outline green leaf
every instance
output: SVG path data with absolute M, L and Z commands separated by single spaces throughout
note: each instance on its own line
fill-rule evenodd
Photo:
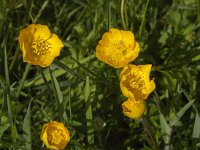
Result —
M 56 97 L 59 102 L 59 104 L 62 104 L 63 100 L 63 95 L 60 88 L 59 84 L 54 73 L 55 72 L 50 71 L 50 73 L 52 76 L 53 85 L 55 94 Z
M 87 103 L 90 93 L 90 88 L 89 81 L 89 77 L 87 75 L 86 79 L 85 92 L 85 100 Z
M 8 123 L 4 124 L 3 123 L 0 127 L 0 140 L 1 138 L 2 137 L 4 132 L 10 127 L 10 124 Z
M 74 69 L 69 68 L 69 67 L 62 63 L 56 60 L 55 59 L 54 63 L 56 66 L 60 68 L 73 75 L 78 77 L 79 78 L 83 79 L 83 76 L 78 73 L 74 71 Z
M 200 118 L 198 112 L 196 112 L 195 120 L 194 124 L 192 137 L 195 138 L 199 138 L 200 136 Z
M 30 101 L 25 117 L 23 121 L 23 130 L 24 134 L 23 132 L 23 138 L 25 143 L 24 147 L 25 145 L 25 149 L 30 150 L 32 149 L 32 145 L 31 142 L 32 144 L 31 136 L 32 138 L 31 133 L 31 101 Z
M 78 121 L 74 120 L 72 121 L 72 125 L 78 127 L 82 125 L 82 123 Z
M 94 144 L 94 134 L 93 136 L 94 131 L 92 125 L 93 116 L 92 111 L 91 100 L 89 99 L 90 93 L 90 89 L 89 78 L 90 77 L 86 76 L 86 80 L 85 91 L 85 101 L 87 109 L 86 112 L 87 129 L 87 139 L 89 144 Z
M 193 101 L 190 101 L 178 112 L 170 123 L 170 124 L 173 128 L 174 124 L 175 126 L 176 124 L 181 118 L 190 107 L 191 107 L 195 100 L 191 100 Z
M 171 130 L 172 130 L 170 126 L 167 122 L 163 115 L 160 113 L 159 117 L 160 121 L 162 136 L 163 134 L 164 141 L 166 144 L 169 143 L 171 134 Z

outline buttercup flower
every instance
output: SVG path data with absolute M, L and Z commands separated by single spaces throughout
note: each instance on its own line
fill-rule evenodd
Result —
M 155 85 L 154 81 L 149 79 L 150 72 L 152 64 L 142 65 L 138 65 L 138 66 L 130 64 L 123 68 L 123 69 L 121 73 L 120 74 L 120 87 L 123 94 L 125 96 L 131 99 L 137 100 L 143 100 L 147 99 L 148 95 L 155 89 Z
M 21 51 L 22 49 L 23 57 L 23 61 L 34 65 L 38 65 L 44 67 L 46 67 L 50 65 L 54 59 L 56 57 L 60 55 L 61 47 L 62 49 L 63 45 L 61 41 L 56 34 L 50 33 L 50 31 L 46 25 L 35 24 L 31 24 L 26 28 L 20 31 L 20 33 L 18 37 Z
M 57 149 L 55 150 L 64 149 L 69 142 L 70 140 L 70 136 L 68 130 L 64 125 L 65 124 L 56 121 L 52 121 L 52 122 L 47 123 L 43 125 L 42 131 L 40 137 L 41 140 L 43 141 L 47 148 L 52 149 Z
M 145 101 L 137 101 L 129 99 L 124 102 L 122 104 L 123 113 L 130 118 L 135 119 L 140 118 L 144 113 L 146 109 L 145 105 Z
M 134 60 L 137 57 L 140 50 L 139 45 L 135 40 L 134 34 L 133 33 L 129 31 L 125 31 L 112 28 L 112 29 L 109 30 L 109 32 L 104 33 L 96 48 L 96 57 L 100 60 L 110 65 L 115 68 L 119 68 L 124 67 L 130 62 Z

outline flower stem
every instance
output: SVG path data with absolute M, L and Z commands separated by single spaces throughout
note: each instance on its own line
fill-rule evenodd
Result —
M 152 145 L 155 150 L 158 150 L 158 145 L 155 137 L 150 125 L 148 120 L 143 116 L 141 120 L 142 125 L 143 125 L 145 130 L 151 141 Z
M 13 147 L 16 148 L 17 146 L 17 141 L 16 143 L 17 135 L 16 127 L 13 121 L 12 109 L 11 102 L 11 97 L 10 84 L 9 73 L 8 64 L 7 53 L 7 49 L 5 45 L 4 50 L 4 62 L 5 74 L 6 84 L 6 88 L 4 89 L 5 91 L 4 99 L 7 105 L 8 113 L 9 122 L 10 126 L 11 135 L 13 144 Z
M 47 80 L 43 71 L 43 68 L 39 67 L 40 72 L 45 84 L 47 88 L 47 91 L 49 95 L 50 100 L 52 101 L 53 100 L 52 96 L 51 89 Z
M 16 62 L 17 58 L 18 54 L 19 56 L 20 49 L 18 47 L 17 50 L 16 50 L 11 62 L 11 64 L 9 66 L 9 74 L 11 72 Z
M 122 0 L 121 3 L 121 17 L 124 30 L 126 30 L 126 25 L 124 17 L 124 1 L 126 0 Z
M 144 13 L 142 19 L 139 31 L 139 38 L 141 38 L 143 29 L 145 23 L 145 19 L 147 10 L 149 3 L 150 0 L 147 0 L 145 7 Z

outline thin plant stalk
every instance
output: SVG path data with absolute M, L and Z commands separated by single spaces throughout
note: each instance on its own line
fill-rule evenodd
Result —
M 126 31 L 126 25 L 124 17 L 124 4 L 125 0 L 122 0 L 121 3 L 121 16 L 123 27 Z
M 139 36 L 141 39 L 143 29 L 145 22 L 145 18 L 147 10 L 149 3 L 150 0 L 147 0 L 145 7 L 144 13 L 142 19 L 139 31 Z
M 144 127 L 145 130 L 151 141 L 152 145 L 155 150 L 158 150 L 158 145 L 155 137 L 152 130 L 150 125 L 147 119 L 143 116 L 141 119 L 141 122 Z
M 16 138 L 15 134 L 16 136 L 14 129 L 16 128 L 13 122 L 12 110 L 11 106 L 10 91 L 10 85 L 9 74 L 8 67 L 7 54 L 7 50 L 5 46 L 4 49 L 4 60 L 5 72 L 5 76 L 7 85 L 5 86 L 7 86 L 6 89 L 5 100 L 7 104 L 8 114 L 10 126 L 11 135 L 12 135 L 13 146 L 16 147 Z

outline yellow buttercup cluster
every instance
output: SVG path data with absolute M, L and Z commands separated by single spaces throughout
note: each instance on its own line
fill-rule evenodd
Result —
M 106 63 L 115 68 L 120 68 L 125 67 L 128 63 L 132 61 L 137 57 L 140 50 L 139 45 L 136 41 L 133 33 L 129 31 L 125 31 L 112 28 L 112 29 L 109 30 L 109 32 L 104 33 L 96 48 L 96 57 L 100 60 Z
M 156 88 L 154 81 L 149 79 L 152 64 L 142 65 L 137 65 L 128 64 L 132 61 L 137 57 L 140 50 L 139 45 L 136 41 L 133 33 L 129 31 L 125 31 L 112 28 L 108 32 L 104 33 L 96 48 L 96 57 L 100 60 L 106 63 L 115 68 L 123 68 L 120 74 L 120 87 L 122 92 L 124 96 L 128 98 L 122 105 L 123 113 L 130 118 L 136 119 L 141 117 L 144 113 L 146 109 L 145 105 L 145 101 L 150 93 Z
M 31 24 L 26 28 L 22 30 L 21 31 L 18 37 L 20 48 L 23 54 L 23 61 L 34 65 L 38 65 L 42 67 L 46 67 L 50 65 L 53 62 L 54 58 L 60 55 L 60 52 L 63 46 L 62 42 L 58 37 L 56 34 L 51 33 L 47 26 L 45 25 L 35 24 Z
M 120 87 L 122 92 L 124 96 L 128 98 L 129 99 L 122 104 L 123 112 L 128 117 L 136 119 L 143 115 L 145 111 L 145 101 L 150 93 L 155 89 L 155 85 L 154 81 L 149 79 L 150 72 L 151 68 L 151 65 L 150 64 L 144 65 L 139 65 L 137 66 L 135 65 L 130 64 L 123 68 L 123 69 L 120 75 Z
M 41 139 L 48 149 L 53 149 L 57 150 L 64 149 L 69 142 L 70 140 L 70 136 L 67 128 L 65 127 L 63 123 L 55 121 L 54 121 L 47 123 L 43 125 L 42 131 L 40 136 L 40 140 Z

